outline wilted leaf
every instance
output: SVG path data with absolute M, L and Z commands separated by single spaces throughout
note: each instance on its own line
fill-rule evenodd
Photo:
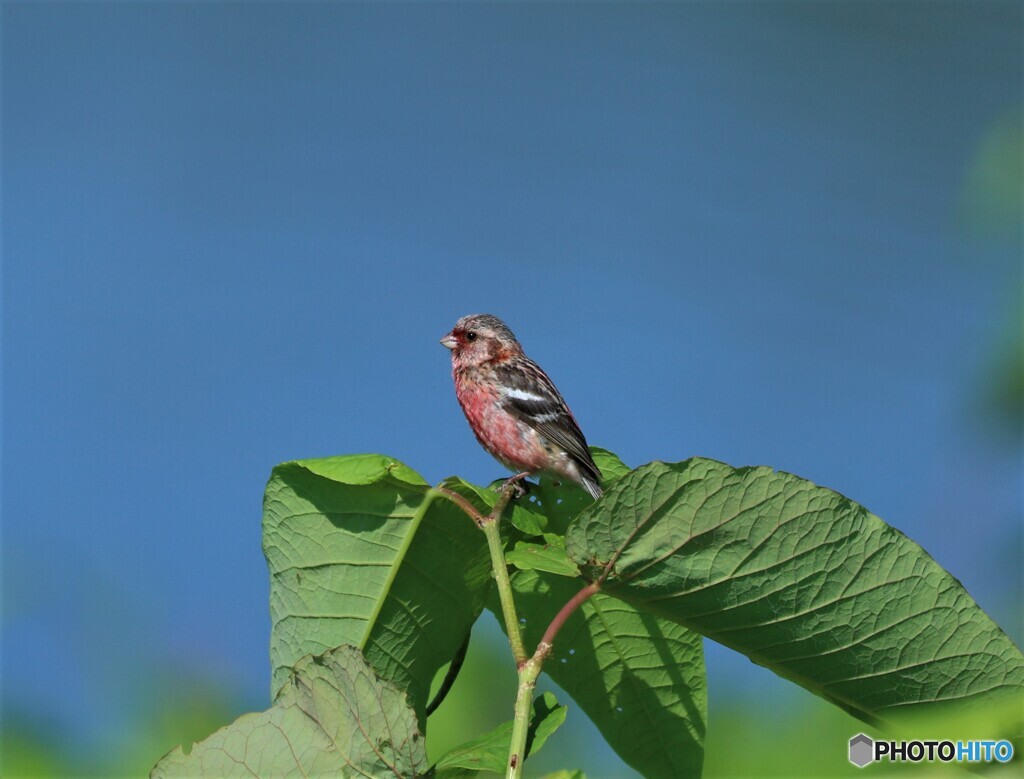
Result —
M 151 772 L 153 779 L 168 777 L 281 777 L 285 776 L 412 777 L 424 774 L 426 763 L 423 740 L 417 728 L 415 714 L 400 689 L 378 678 L 356 648 L 345 645 L 318 657 L 307 657 L 300 661 L 268 711 L 245 715 L 194 746 L 186 756 L 180 746 L 163 758 Z

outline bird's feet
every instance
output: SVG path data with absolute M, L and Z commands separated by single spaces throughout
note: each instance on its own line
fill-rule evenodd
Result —
M 501 492 L 509 491 L 511 494 L 510 500 L 514 500 L 522 497 L 529 492 L 530 483 L 525 481 L 526 477 L 531 474 L 528 472 L 520 472 L 509 478 L 502 484 Z

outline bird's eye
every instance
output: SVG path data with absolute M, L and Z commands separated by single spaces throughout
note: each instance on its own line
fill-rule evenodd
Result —
M 467 341 L 473 341 L 477 338 L 477 333 L 474 331 L 468 331 L 465 336 Z

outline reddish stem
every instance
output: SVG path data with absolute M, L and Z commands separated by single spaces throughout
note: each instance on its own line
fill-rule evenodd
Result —
M 538 651 L 543 647 L 550 648 L 556 636 L 566 621 L 578 607 L 599 590 L 599 585 L 596 581 L 584 587 L 567 602 L 553 619 L 544 634 L 538 647 Z
M 439 493 L 459 506 L 478 526 L 482 526 L 485 518 L 477 510 L 466 498 L 452 490 L 440 486 L 435 488 Z

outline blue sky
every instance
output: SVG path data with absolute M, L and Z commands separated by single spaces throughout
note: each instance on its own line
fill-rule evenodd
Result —
M 47 717 L 73 740 L 103 740 L 125 717 L 105 695 L 111 684 L 129 687 L 169 660 L 226 679 L 259 706 L 269 689 L 267 579 L 260 543 L 261 490 L 275 462 L 373 450 L 398 457 L 434 481 L 453 473 L 485 483 L 503 472 L 476 444 L 453 398 L 447 352 L 436 341 L 464 313 L 500 314 L 559 385 L 592 443 L 612 449 L 631 465 L 698 455 L 789 470 L 845 493 L 922 543 L 1020 643 L 1021 447 L 986 411 L 989 376 L 1020 301 L 1021 233 L 978 230 L 964 212 L 979 157 L 998 129 L 1020 121 L 1022 11 L 1013 4 L 600 4 L 7 4 L 2 7 L 3 279 L 3 705 Z M 775 684 L 742 658 L 711 649 L 711 693 Z

